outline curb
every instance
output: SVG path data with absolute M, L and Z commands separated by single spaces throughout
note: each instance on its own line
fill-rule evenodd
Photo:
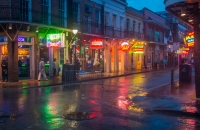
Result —
M 147 73 L 159 71 L 167 70 L 169 69 L 162 69 L 160 70 L 148 71 L 144 71 L 131 73 L 123 74 L 112 76 L 102 77 L 102 79 L 116 78 L 119 77 L 127 76 L 137 74 L 143 73 Z M 59 85 L 64 85 L 64 83 L 56 83 L 54 84 L 47 85 L 37 86 L 28 87 L 24 88 L 20 87 L 19 89 L 26 89 L 40 87 L 47 87 Z M 75 84 L 84 82 L 97 80 L 100 78 L 97 78 L 93 79 L 84 80 L 74 83 L 68 84 L 66 84 L 70 86 L 71 85 L 75 85 Z M 3 87 L 6 88 L 11 88 L 9 87 Z M 171 69 L 170 67 L 169 70 Z M 159 86 L 160 88 L 160 85 Z

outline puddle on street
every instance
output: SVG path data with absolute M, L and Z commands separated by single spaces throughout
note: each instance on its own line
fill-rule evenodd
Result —
M 86 120 L 94 119 L 95 118 L 97 114 L 94 112 L 73 112 L 71 113 L 63 114 L 63 117 L 64 119 L 73 120 L 79 121 Z
M 128 110 L 135 112 L 144 112 L 144 109 L 138 106 L 136 106 L 133 102 L 132 104 L 128 106 Z

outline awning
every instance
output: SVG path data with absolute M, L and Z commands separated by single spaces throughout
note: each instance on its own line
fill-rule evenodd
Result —
M 195 10 L 198 10 L 198 1 L 196 0 L 179 0 L 179 2 L 177 2 L 173 0 L 165 0 L 164 3 L 166 6 L 166 10 L 172 14 L 179 19 L 180 19 L 185 22 L 189 25 L 192 26 L 194 25 L 194 21 L 193 17 Z M 182 16 L 181 15 L 181 10 L 184 9 L 186 13 L 186 15 Z M 187 2 L 190 1 L 192 2 Z M 169 4 L 170 3 L 172 4 Z M 191 19 L 193 20 L 190 20 Z

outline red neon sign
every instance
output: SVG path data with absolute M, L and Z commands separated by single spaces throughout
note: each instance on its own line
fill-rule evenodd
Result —
M 90 48 L 93 49 L 102 49 L 103 47 L 103 43 L 102 39 L 95 39 L 94 41 L 93 39 L 90 45 Z
M 186 51 L 182 51 L 182 54 L 188 54 L 190 52 Z
M 130 50 L 130 48 L 131 48 L 129 43 L 127 42 L 123 42 L 121 45 L 121 50 L 126 52 Z
M 48 43 L 48 47 L 60 47 L 60 43 Z

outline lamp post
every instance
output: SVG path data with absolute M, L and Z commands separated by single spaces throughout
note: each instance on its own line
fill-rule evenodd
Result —
M 76 38 L 75 41 L 74 38 L 75 38 L 77 33 L 78 33 L 78 30 L 77 29 L 73 29 L 72 31 L 74 35 L 73 39 L 74 40 L 73 42 L 72 46 L 73 44 L 74 52 L 74 65 L 76 65 Z

